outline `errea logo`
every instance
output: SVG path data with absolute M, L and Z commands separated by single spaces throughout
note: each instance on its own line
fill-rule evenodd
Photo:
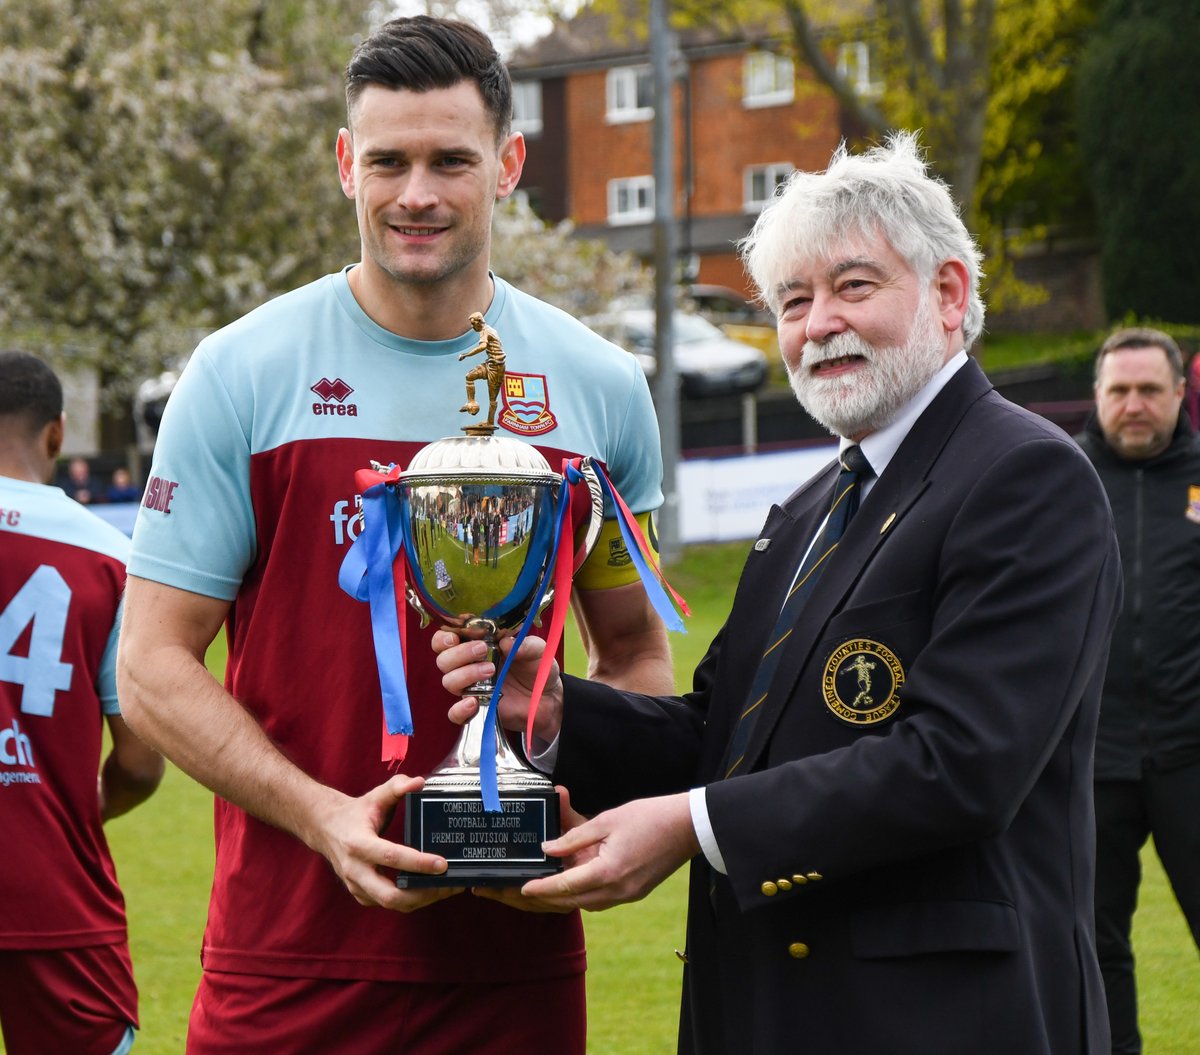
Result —
M 331 415 L 344 416 L 358 416 L 358 408 L 356 404 L 344 402 L 355 390 L 339 377 L 333 380 L 323 377 L 309 389 L 319 397 L 322 402 L 313 402 L 312 411 L 315 416 Z

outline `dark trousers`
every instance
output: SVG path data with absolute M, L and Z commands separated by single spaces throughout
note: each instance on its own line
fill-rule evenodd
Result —
M 1139 851 L 1152 834 L 1155 848 L 1195 940 L 1200 949 L 1200 762 L 1164 772 L 1147 769 L 1139 781 L 1096 781 L 1097 846 L 1096 915 L 1097 947 L 1107 996 L 1112 1038 L 1112 1055 L 1140 1055 L 1142 1049 L 1137 1020 L 1137 1001 L 1131 931 L 1141 874 Z

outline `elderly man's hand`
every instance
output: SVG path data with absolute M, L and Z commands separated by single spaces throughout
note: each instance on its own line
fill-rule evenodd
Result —
M 701 849 L 693 828 L 687 792 L 674 795 L 634 801 L 599 815 L 566 831 L 561 837 L 543 845 L 547 853 L 564 858 L 567 868 L 562 873 L 526 883 L 521 894 L 548 907 L 598 910 L 641 899 Z

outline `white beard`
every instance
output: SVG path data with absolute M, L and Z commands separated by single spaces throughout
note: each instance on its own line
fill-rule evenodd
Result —
M 788 372 L 791 386 L 799 402 L 810 416 L 834 435 L 852 437 L 874 432 L 891 423 L 901 408 L 935 376 L 944 363 L 946 349 L 944 332 L 928 298 L 923 298 L 903 346 L 877 349 L 853 331 L 833 335 L 821 343 L 810 341 L 804 345 L 800 369 Z M 841 376 L 825 377 L 813 375 L 810 370 L 815 364 L 851 355 L 862 356 L 867 362 L 866 367 Z

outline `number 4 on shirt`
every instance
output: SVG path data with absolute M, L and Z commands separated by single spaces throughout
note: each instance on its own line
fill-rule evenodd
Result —
M 61 661 L 71 596 L 71 589 L 55 567 L 43 564 L 33 573 L 0 614 L 0 680 L 23 686 L 21 712 L 48 717 L 53 714 L 56 691 L 70 689 L 73 665 Z M 16 655 L 13 650 L 31 624 L 28 655 Z

